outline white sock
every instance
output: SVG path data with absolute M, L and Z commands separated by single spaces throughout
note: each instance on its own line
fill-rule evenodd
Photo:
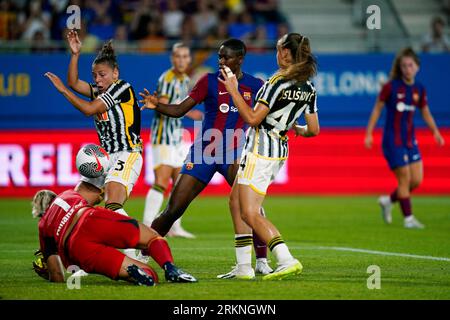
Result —
M 280 243 L 273 248 L 272 253 L 274 255 L 276 259 L 278 264 L 282 264 L 290 261 L 294 259 L 285 243 Z
M 118 209 L 113 211 L 116 212 L 122 215 L 127 216 L 128 216 L 127 212 L 122 208 Z
M 136 253 L 136 249 L 132 248 L 127 248 L 129 249 L 124 249 L 123 252 L 126 256 L 132 259 L 136 260 L 137 257 Z
M 155 190 L 152 187 L 148 192 L 146 198 L 144 212 L 143 223 L 148 226 L 151 226 L 152 223 L 159 211 L 163 202 L 164 198 L 164 196 L 162 192 Z
M 176 220 L 173 224 L 171 228 L 171 231 L 176 233 L 177 232 L 181 230 L 182 229 L 181 224 L 181 216 L 180 218 Z
M 238 265 L 250 265 L 251 267 L 252 255 L 252 234 L 235 234 L 235 247 L 236 261 Z

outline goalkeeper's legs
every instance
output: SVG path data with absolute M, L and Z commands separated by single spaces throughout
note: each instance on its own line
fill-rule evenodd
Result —
M 194 277 L 175 266 L 173 257 L 167 241 L 163 238 L 154 230 L 140 223 L 140 234 L 139 241 L 137 245 L 137 249 L 143 249 L 145 253 L 152 257 L 164 271 L 166 280 L 173 282 L 194 282 L 198 281 Z

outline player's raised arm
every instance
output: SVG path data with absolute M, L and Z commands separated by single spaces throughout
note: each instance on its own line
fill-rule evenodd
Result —
M 139 94 L 143 99 L 138 102 L 145 104 L 140 110 L 148 109 L 152 109 L 157 111 L 167 116 L 177 118 L 184 116 L 187 112 L 191 110 L 196 104 L 195 100 L 188 96 L 181 103 L 177 104 L 167 104 L 160 102 L 155 91 L 152 96 L 148 90 L 144 88 L 144 92 L 140 92 Z
M 67 82 L 70 88 L 83 95 L 87 97 L 91 97 L 91 90 L 90 85 L 86 82 L 78 78 L 78 61 L 81 49 L 82 44 L 80 40 L 76 31 L 71 29 L 67 35 L 67 39 L 71 53 L 71 57 L 69 65 L 67 78 Z
M 92 102 L 84 100 L 78 97 L 65 86 L 62 82 L 60 78 L 51 72 L 47 72 L 45 75 L 53 84 L 57 90 L 65 96 L 68 101 L 85 115 L 90 116 L 98 113 L 102 113 L 106 111 L 107 107 L 104 101 L 100 97 L 92 101 Z

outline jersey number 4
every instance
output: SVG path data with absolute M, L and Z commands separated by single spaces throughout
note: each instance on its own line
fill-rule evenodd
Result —
M 308 104 L 306 104 L 296 112 L 296 114 L 291 116 L 293 109 L 298 103 L 292 102 L 287 105 L 279 110 L 269 114 L 266 118 L 267 123 L 280 131 L 287 130 L 300 115 L 306 108 Z M 287 122 L 290 120 L 290 123 Z

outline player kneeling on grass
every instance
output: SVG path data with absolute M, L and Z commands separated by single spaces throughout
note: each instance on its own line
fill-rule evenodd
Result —
M 32 202 L 32 213 L 34 217 L 39 217 L 39 229 L 40 251 L 35 254 L 37 258 L 33 263 L 33 268 L 40 276 L 53 282 L 64 282 L 64 267 L 71 265 L 76 265 L 88 273 L 95 273 L 104 275 L 112 279 L 122 279 L 142 285 L 153 286 L 158 282 L 157 273 L 149 266 L 139 261 L 129 258 L 117 249 L 134 248 L 146 251 L 164 269 L 166 280 L 170 282 L 197 282 L 195 278 L 174 265 L 171 251 L 166 241 L 154 230 L 140 223 L 136 220 L 107 209 L 93 206 L 101 201 L 101 190 L 86 182 L 82 181 L 73 189 L 67 190 L 58 195 L 49 190 L 41 190 L 36 193 Z

